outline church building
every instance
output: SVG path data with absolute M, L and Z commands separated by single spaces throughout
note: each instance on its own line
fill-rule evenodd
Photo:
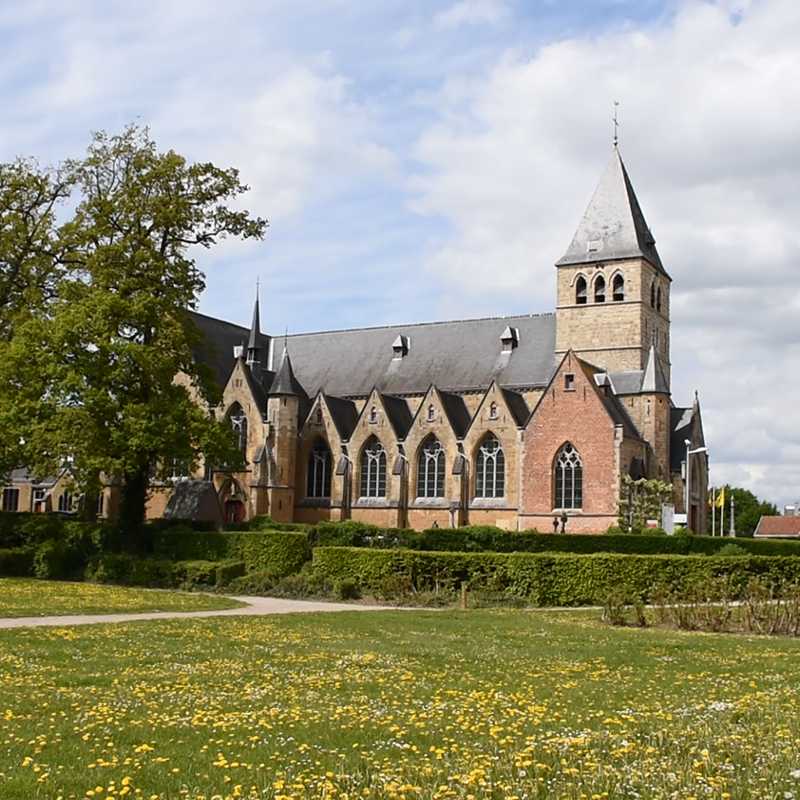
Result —
M 280 521 L 358 520 L 380 525 L 417 528 L 488 524 L 510 529 L 553 530 L 554 518 L 567 514 L 567 532 L 603 532 L 616 523 L 623 475 L 658 478 L 673 484 L 676 512 L 685 512 L 685 478 L 690 472 L 689 527 L 701 533 L 706 530 L 707 454 L 690 452 L 704 446 L 699 402 L 677 407 L 671 396 L 670 325 L 670 277 L 661 260 L 617 147 L 565 254 L 555 263 L 556 312 L 274 336 L 262 333 L 257 299 L 250 329 L 198 314 L 194 317 L 205 338 L 198 357 L 212 366 L 225 393 L 218 413 L 230 423 L 247 464 L 242 473 L 213 472 L 213 481 L 229 521 L 266 513 Z M 157 515 L 164 502 L 156 499 L 150 513 Z

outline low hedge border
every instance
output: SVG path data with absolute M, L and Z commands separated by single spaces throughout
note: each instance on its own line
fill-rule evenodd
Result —
M 386 595 L 386 585 L 405 581 L 414 592 L 454 591 L 465 581 L 472 591 L 500 592 L 509 596 L 525 598 L 532 604 L 542 606 L 573 606 L 600 603 L 615 589 L 648 601 L 659 587 L 683 591 L 698 582 L 729 576 L 733 586 L 741 591 L 751 577 L 759 577 L 778 586 L 800 583 L 800 557 L 760 556 L 731 557 L 611 554 L 463 553 L 405 550 L 385 550 L 343 547 L 317 547 L 313 554 L 313 568 L 317 575 L 333 583 L 351 579 L 363 591 Z
M 208 533 L 189 531 L 160 531 L 153 536 L 154 551 L 156 558 L 178 561 L 212 561 L 235 560 L 243 563 L 247 572 L 268 571 L 279 577 L 298 572 L 304 564 L 311 559 L 311 548 L 306 534 L 301 532 L 263 531 Z

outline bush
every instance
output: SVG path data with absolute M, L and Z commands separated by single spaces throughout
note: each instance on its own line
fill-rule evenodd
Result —
M 176 584 L 181 588 L 187 590 L 199 588 L 208 588 L 216 584 L 216 576 L 217 562 L 203 560 L 189 560 L 176 562 L 173 566 L 173 573 Z
M 235 594 L 250 595 L 264 595 L 270 592 L 278 579 L 273 573 L 267 570 L 260 570 L 262 571 L 251 572 L 235 578 L 228 583 L 228 591 Z
M 19 547 L 0 549 L 0 576 L 7 577 L 27 577 L 33 575 L 33 567 L 34 553 L 32 549 Z
M 313 563 L 315 572 L 330 582 L 351 579 L 365 591 L 377 594 L 385 591 L 386 582 L 408 581 L 413 591 L 456 592 L 462 581 L 466 581 L 471 591 L 495 591 L 543 606 L 576 605 L 592 604 L 604 601 L 613 589 L 646 602 L 659 586 L 680 590 L 704 580 L 728 579 L 734 591 L 741 591 L 752 576 L 759 576 L 779 586 L 800 581 L 800 557 L 717 557 L 601 554 L 455 553 L 332 547 L 315 549 Z
M 361 593 L 358 584 L 352 579 L 345 578 L 334 582 L 334 595 L 341 600 L 355 600 L 361 598 Z
M 98 583 L 103 583 L 164 588 L 173 588 L 176 584 L 176 577 L 175 566 L 171 561 L 139 557 L 128 554 L 119 553 L 115 554 L 106 554 L 93 559 L 88 566 L 85 573 L 86 579 Z
M 244 562 L 247 572 L 267 570 L 278 576 L 296 573 L 311 557 L 311 550 L 306 533 L 269 531 L 259 532 L 228 532 L 212 533 L 194 532 L 190 530 L 172 530 L 156 533 L 153 541 L 155 554 L 160 558 L 166 558 L 178 561 L 190 560 L 219 561 L 230 559 Z
M 233 580 L 245 575 L 246 571 L 246 566 L 243 561 L 235 560 L 228 560 L 215 565 L 215 586 L 220 587 L 228 586 Z
M 33 573 L 36 578 L 55 580 L 62 580 L 81 576 L 81 572 L 85 566 L 85 561 L 79 551 L 62 540 L 48 540 L 39 545 L 35 550 L 33 564 Z
M 744 556 L 748 555 L 748 551 L 739 545 L 732 543 L 728 543 L 721 548 L 716 554 L 718 556 L 730 557 L 731 556 Z

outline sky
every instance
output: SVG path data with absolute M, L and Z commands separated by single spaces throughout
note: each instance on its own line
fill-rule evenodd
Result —
M 149 126 L 160 147 L 237 169 L 250 187 L 245 206 L 271 223 L 263 243 L 228 242 L 197 258 L 208 279 L 200 311 L 247 325 L 260 278 L 263 328 L 273 333 L 549 311 L 555 306 L 555 261 L 563 254 L 611 153 L 613 100 L 619 100 L 620 149 L 672 283 L 673 401 L 684 406 L 699 391 L 714 483 L 741 485 L 780 505 L 800 498 L 800 281 L 800 4 L 795 0 L 670 1 L 640 0 L 237 0 L 39 1 L 0 2 L 0 99 L 5 113 L 0 133 L 0 160 L 31 155 L 48 164 L 82 153 L 93 130 L 119 131 L 130 121 Z

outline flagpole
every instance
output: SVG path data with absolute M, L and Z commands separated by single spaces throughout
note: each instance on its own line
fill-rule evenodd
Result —
M 733 537 L 736 535 L 735 528 L 735 517 L 734 513 L 735 509 L 735 502 L 734 497 L 731 491 L 731 497 L 730 520 L 730 528 L 729 535 Z
M 722 490 L 723 494 L 723 501 L 721 507 L 720 536 L 724 536 L 724 530 L 725 509 L 724 496 L 725 486 Z
M 712 536 L 716 536 L 716 491 L 712 486 Z

